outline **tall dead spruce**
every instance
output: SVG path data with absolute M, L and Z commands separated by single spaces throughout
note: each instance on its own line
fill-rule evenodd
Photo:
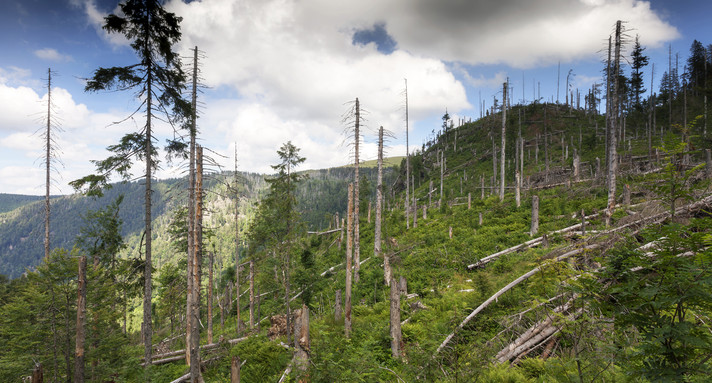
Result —
M 606 214 L 606 222 L 609 226 L 616 202 L 616 180 L 618 163 L 617 160 L 617 128 L 619 109 L 619 83 L 620 61 L 622 38 L 622 23 L 619 19 L 616 23 L 615 34 L 614 58 L 612 71 L 611 72 L 610 53 L 610 39 L 609 42 L 608 70 L 607 77 L 608 82 L 612 84 L 613 89 L 610 93 L 608 112 L 606 116 L 607 129 L 608 179 L 608 200 Z

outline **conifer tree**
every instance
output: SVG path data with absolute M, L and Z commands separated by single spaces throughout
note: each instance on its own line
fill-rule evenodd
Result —
M 163 8 L 163 2 L 159 0 L 129 0 L 119 5 L 120 13 L 105 16 L 103 29 L 109 33 L 117 33 L 126 37 L 139 59 L 138 63 L 126 66 L 99 68 L 86 83 L 85 90 L 91 92 L 109 90 L 132 90 L 141 104 L 129 118 L 142 113 L 146 121 L 140 130 L 126 134 L 119 143 L 108 148 L 113 154 L 104 160 L 94 161 L 98 173 L 89 175 L 70 183 L 77 189 L 85 189 L 89 195 L 101 195 L 101 189 L 107 187 L 111 176 L 116 172 L 126 180 L 131 178 L 130 172 L 134 159 L 145 161 L 145 180 L 144 286 L 142 337 L 146 366 L 151 365 L 152 343 L 152 262 L 151 187 L 152 173 L 157 167 L 157 150 L 153 133 L 153 119 L 162 114 L 172 123 L 188 114 L 190 106 L 181 96 L 185 81 L 179 58 L 171 47 L 181 39 L 180 24 L 181 18 Z

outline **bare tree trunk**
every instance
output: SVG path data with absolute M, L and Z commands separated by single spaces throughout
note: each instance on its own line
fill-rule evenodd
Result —
M 705 149 L 706 161 L 706 172 L 707 178 L 712 179 L 712 156 L 711 149 Z
M 354 269 L 353 282 L 358 284 L 359 280 L 360 260 L 360 211 L 360 195 L 359 154 L 360 132 L 360 106 L 358 98 L 356 99 L 355 140 L 355 152 L 354 193 L 353 191 L 354 197 L 353 203 L 354 207 L 353 228 L 353 240 L 354 262 Z
M 239 356 L 232 356 L 231 361 L 231 383 L 240 383 L 240 367 L 241 365 Z
M 307 370 L 309 363 L 310 342 L 309 323 L 309 308 L 304 304 L 301 309 L 296 312 L 297 314 L 294 323 L 294 327 L 295 335 L 294 339 L 295 357 L 296 367 L 303 372 Z
M 390 292 L 390 327 L 391 345 L 392 357 L 397 359 L 401 356 L 400 347 L 402 337 L 400 319 L 400 293 L 399 282 L 398 284 L 394 277 L 391 281 Z
M 380 258 L 382 251 L 382 241 L 381 237 L 382 231 L 382 211 L 383 189 L 382 179 L 383 177 L 383 128 L 382 125 L 379 129 L 378 158 L 377 189 L 376 190 L 376 215 L 374 239 L 374 255 L 376 258 Z M 390 281 L 390 259 L 389 255 L 384 253 L 384 277 L 387 285 Z
M 196 113 L 197 103 L 197 73 L 198 67 L 197 63 L 198 55 L 197 45 L 194 49 L 193 66 L 192 97 L 191 105 L 192 109 L 191 115 L 190 138 L 188 202 L 188 214 L 187 261 L 187 272 L 186 276 L 187 280 L 186 303 L 186 362 L 189 366 L 191 362 L 190 354 L 191 350 L 192 328 L 191 324 L 192 312 L 194 270 L 195 246 L 195 207 L 196 203 L 195 194 L 195 185 L 196 181 L 195 168 L 196 144 L 197 127 L 196 124 L 197 117 Z
M 409 218 L 410 210 L 408 206 L 410 199 L 410 187 L 409 183 L 410 177 L 410 171 L 409 148 L 409 135 L 408 102 L 407 83 L 407 79 L 404 79 L 405 83 L 405 111 L 406 133 L 406 206 L 405 213 L 406 223 L 406 227 L 409 228 Z M 412 213 L 415 215 L 415 212 Z M 358 278 L 355 279 L 358 281 Z
M 200 366 L 200 356 L 199 352 L 200 338 L 200 307 L 201 273 L 202 249 L 202 237 L 203 183 L 203 148 L 196 144 L 196 195 L 194 245 L 193 272 L 191 312 L 191 321 L 190 364 L 191 382 L 193 383 L 202 381 Z
M 442 206 L 443 200 L 443 196 L 444 176 L 444 163 L 445 161 L 444 156 L 444 152 L 445 151 L 441 150 L 440 171 L 440 192 L 439 207 Z
M 499 194 L 500 202 L 504 200 L 505 184 L 505 158 L 506 136 L 506 122 L 507 100 L 507 87 L 508 85 L 506 81 L 503 85 L 503 92 L 502 115 L 502 120 L 500 158 L 500 189 Z
M 254 281 L 255 277 L 255 269 L 254 260 L 250 260 L 249 267 L 249 297 L 250 301 L 249 310 L 249 325 L 251 330 L 254 329 L 254 314 L 255 292 L 255 285 Z M 239 295 L 240 293 L 238 290 L 237 294 Z
M 334 319 L 337 323 L 341 320 L 342 316 L 341 297 L 341 290 L 337 290 L 335 293 L 334 317 Z
M 241 333 L 240 324 L 241 317 L 240 296 L 241 289 L 240 288 L 240 270 L 239 253 L 240 249 L 239 234 L 239 199 L 238 184 L 237 161 L 237 145 L 235 142 L 235 163 L 234 176 L 235 202 L 235 287 L 237 292 L 236 295 L 236 331 L 239 338 Z M 231 306 L 232 300 L 230 299 L 227 304 L 228 310 Z M 239 379 L 239 369 L 238 371 L 238 381 Z
M 208 343 L 211 344 L 213 343 L 213 319 L 212 321 L 213 313 L 213 293 L 214 295 L 213 286 L 213 277 L 214 257 L 214 253 L 210 251 L 209 260 L 209 280 L 207 300 L 207 323 L 208 327 L 207 331 Z
M 346 252 L 346 276 L 345 287 L 346 291 L 345 296 L 345 336 L 349 339 L 351 331 L 351 311 L 352 267 L 352 246 L 353 236 L 352 232 L 353 226 L 353 183 L 350 183 L 348 187 L 348 196 L 347 200 L 348 205 L 347 214 L 347 229 Z
M 539 199 L 538 195 L 534 195 L 532 198 L 531 224 L 530 235 L 534 236 L 538 233 L 539 223 Z
M 86 255 L 80 255 L 78 265 L 78 275 L 77 286 L 78 290 L 77 307 L 76 337 L 74 383 L 84 383 L 85 358 L 85 338 L 86 316 L 86 295 L 87 291 L 86 280 L 86 270 L 87 262 Z
M 613 214 L 616 202 L 616 185 L 617 167 L 618 163 L 617 158 L 617 145 L 616 140 L 618 108 L 618 95 L 619 91 L 618 78 L 620 58 L 622 25 L 620 19 L 616 24 L 615 46 L 614 55 L 614 64 L 613 73 L 610 77 L 610 81 L 613 81 L 613 88 L 611 100 L 610 116 L 608 119 L 609 143 L 608 170 L 608 200 L 606 214 L 606 224 L 610 225 L 610 221 Z
M 43 368 L 41 363 L 36 363 L 32 373 L 31 379 L 31 383 L 43 383 Z
M 578 152 L 575 148 L 574 150 L 573 165 L 573 172 L 574 180 L 578 182 L 579 180 L 580 182 L 580 160 Z

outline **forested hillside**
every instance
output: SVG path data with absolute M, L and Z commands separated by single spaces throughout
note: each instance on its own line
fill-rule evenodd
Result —
M 38 202 L 2 214 L 4 246 L 3 260 L 16 279 L 0 279 L 0 381 L 13 381 L 42 370 L 53 381 L 70 381 L 75 374 L 92 381 L 321 382 L 488 382 L 709 381 L 712 368 L 712 138 L 707 125 L 707 97 L 712 94 L 712 64 L 710 50 L 695 42 L 682 83 L 677 73 L 665 73 L 660 92 L 646 96 L 622 68 L 618 43 L 615 62 L 607 62 L 604 88 L 594 86 L 583 99 L 566 96 L 566 103 L 536 101 L 525 104 L 511 103 L 507 83 L 503 84 L 502 99 L 475 121 L 455 123 L 446 112 L 432 136 L 395 168 L 362 168 L 357 158 L 361 141 L 359 100 L 348 106 L 345 135 L 355 152 L 354 166 L 304 171 L 300 149 L 289 140 L 279 148 L 273 175 L 223 173 L 202 175 L 201 147 L 190 149 L 196 157 L 188 178 L 155 183 L 151 242 L 143 238 L 141 184 L 117 184 L 100 201 L 77 195 L 55 199 L 55 246 L 50 258 L 23 264 L 13 251 L 23 249 L 41 259 Z M 145 252 L 148 242 L 154 247 L 152 265 Z M 22 265 L 37 265 L 21 277 Z M 112 203 L 120 193 L 125 197 L 120 205 Z M 94 210 L 82 221 L 82 209 Z

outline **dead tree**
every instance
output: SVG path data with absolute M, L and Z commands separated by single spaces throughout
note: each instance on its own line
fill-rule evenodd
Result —
M 608 73 L 608 81 L 612 82 L 613 88 L 611 93 L 609 114 L 607 116 L 608 156 L 608 201 L 606 213 L 606 224 L 610 226 L 610 221 L 614 211 L 616 195 L 616 181 L 618 161 L 617 160 L 617 129 L 619 85 L 618 74 L 620 71 L 620 60 L 622 23 L 619 19 L 616 23 L 613 71 Z M 610 53 L 608 68 L 610 69 Z
M 191 382 L 200 382 L 202 379 L 200 368 L 200 356 L 199 352 L 200 340 L 200 303 L 201 269 L 202 257 L 203 191 L 203 148 L 196 144 L 196 171 L 195 196 L 196 200 L 195 209 L 195 227 L 193 244 L 194 248 L 194 255 L 191 261 L 193 263 L 191 303 L 191 314 L 189 318 L 188 325 L 190 328 L 190 341 L 189 346 L 185 348 L 190 350 L 189 354 L 190 356 L 190 378 Z
M 502 119 L 500 159 L 500 188 L 499 195 L 500 201 L 504 201 L 505 181 L 505 158 L 506 136 L 506 122 L 507 100 L 507 81 L 503 85 L 503 91 L 502 114 Z
M 347 200 L 348 205 L 347 212 L 347 229 L 346 252 L 346 265 L 345 298 L 345 336 L 350 338 L 351 328 L 351 311 L 352 267 L 352 249 L 353 235 L 352 231 L 353 227 L 353 217 L 353 183 L 350 183 L 348 187 L 348 196 Z
M 384 130 L 382 126 L 379 129 L 378 158 L 377 189 L 376 192 L 376 215 L 374 239 L 374 256 L 380 258 L 382 251 L 382 241 L 381 239 L 382 229 L 381 225 L 382 217 L 383 183 L 382 185 L 383 173 L 383 148 Z M 390 265 L 390 258 L 388 254 L 384 253 L 383 255 L 384 261 L 384 277 L 387 285 L 390 281 L 391 270 Z
M 309 308 L 304 304 L 301 309 L 295 312 L 294 331 L 295 336 L 294 339 L 294 355 L 297 368 L 303 372 L 307 370 L 309 363 L 310 344 L 309 321 Z
M 360 204 L 359 163 L 360 124 L 360 106 L 358 98 L 356 98 L 355 105 L 355 116 L 354 139 L 355 152 L 354 171 L 354 198 L 353 202 L 354 206 L 353 229 L 353 241 L 354 263 L 354 283 L 358 283 L 359 279 L 360 261 L 360 217 L 359 208 Z
M 410 209 L 408 208 L 408 204 L 410 200 L 410 187 L 408 181 L 410 178 L 410 172 L 409 149 L 409 127 L 408 104 L 407 79 L 404 79 L 405 83 L 405 88 L 404 92 L 405 96 L 405 105 L 406 141 L 406 206 L 405 213 L 406 223 L 406 227 L 409 228 L 409 219 Z M 413 212 L 414 216 L 417 213 Z
M 539 223 L 539 198 L 537 194 L 532 197 L 532 204 L 531 221 L 530 236 L 534 236 L 538 233 Z
M 240 202 L 238 187 L 237 156 L 237 142 L 235 145 L 234 183 L 235 201 L 235 287 L 237 292 L 236 297 L 236 330 L 238 337 L 241 333 L 240 324 L 241 317 L 240 296 L 240 271 L 239 252 L 240 248 L 239 235 L 239 200 Z M 227 305 L 228 309 L 230 308 L 231 300 L 230 298 Z M 238 381 L 239 379 L 239 370 L 238 372 Z
M 400 347 L 402 336 L 401 332 L 400 309 L 400 287 L 398 282 L 393 278 L 390 283 L 390 327 L 391 345 L 392 357 L 397 359 L 401 356 Z
M 249 266 L 249 300 L 250 304 L 249 305 L 249 325 L 251 330 L 254 329 L 254 325 L 255 323 L 254 318 L 255 318 L 254 314 L 255 294 L 255 261 L 250 259 Z M 238 293 L 239 296 L 239 290 Z

